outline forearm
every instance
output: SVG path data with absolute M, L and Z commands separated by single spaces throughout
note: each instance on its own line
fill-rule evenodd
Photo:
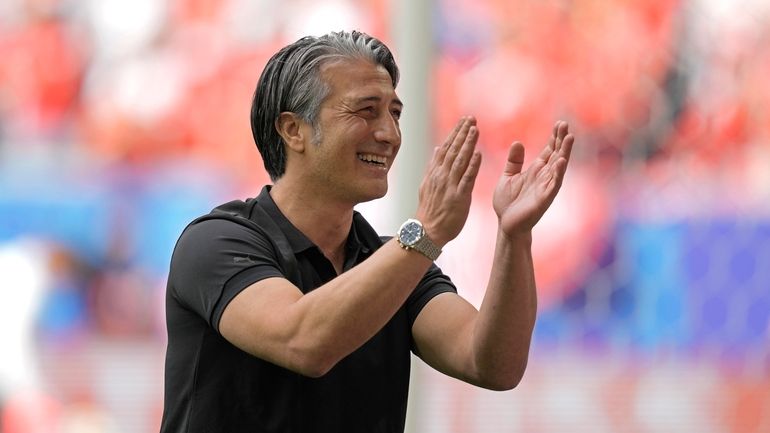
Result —
M 531 339 L 536 317 L 537 298 L 531 249 L 531 232 L 515 237 L 509 237 L 498 231 L 493 263 L 485 296 L 473 328 L 472 349 L 475 371 L 481 382 L 488 382 L 499 388 L 510 388 L 518 383 L 526 367 Z
M 293 345 L 306 348 L 312 353 L 317 362 L 329 368 L 370 339 L 390 320 L 419 282 L 432 262 L 418 252 L 404 250 L 393 240 L 384 245 L 367 260 L 297 300 L 291 310 L 296 327 L 292 335 Z

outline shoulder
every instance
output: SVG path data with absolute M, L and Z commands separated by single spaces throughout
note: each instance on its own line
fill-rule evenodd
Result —
M 200 218 L 189 224 L 182 233 L 174 249 L 171 260 L 168 279 L 168 290 L 183 303 L 203 313 L 216 304 L 212 299 L 218 299 L 222 290 L 234 277 L 254 274 L 279 275 L 280 261 L 271 240 L 262 231 L 229 218 Z
M 258 235 L 260 231 L 256 223 L 250 219 L 250 215 L 256 204 L 255 198 L 244 200 L 234 200 L 216 207 L 210 212 L 195 219 L 187 225 L 180 236 L 177 246 L 193 244 L 222 241 L 235 237 L 243 239 Z
M 171 276 L 197 276 L 201 273 L 224 266 L 229 267 L 233 266 L 238 267 L 240 259 L 247 258 L 253 260 L 255 256 L 269 263 L 275 263 L 275 252 L 272 242 L 265 233 L 257 229 L 254 225 L 232 218 L 207 216 L 195 220 L 186 227 L 177 242 L 172 255 L 170 272 Z
M 221 246 L 221 244 L 231 242 L 248 242 L 252 240 L 256 240 L 260 237 L 260 233 L 252 227 L 248 225 L 240 223 L 231 219 L 221 218 L 207 218 L 193 221 L 183 231 L 177 243 L 176 250 L 183 250 L 187 249 L 202 250 L 216 245 Z

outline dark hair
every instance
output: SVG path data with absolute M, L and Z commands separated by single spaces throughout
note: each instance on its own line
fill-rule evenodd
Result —
M 399 79 L 399 71 L 391 52 L 381 41 L 362 32 L 333 32 L 320 37 L 307 36 L 281 49 L 267 63 L 258 82 L 252 102 L 250 118 L 253 137 L 272 181 L 276 181 L 284 174 L 286 162 L 286 154 L 283 141 L 276 129 L 275 122 L 281 112 L 293 112 L 315 127 L 318 113 L 321 104 L 328 95 L 330 86 L 321 79 L 320 69 L 322 65 L 330 61 L 344 59 L 365 59 L 382 66 L 388 71 L 395 89 Z

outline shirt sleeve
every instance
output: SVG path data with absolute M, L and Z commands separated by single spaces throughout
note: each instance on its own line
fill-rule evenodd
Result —
M 424 307 L 432 298 L 439 294 L 448 292 L 457 293 L 457 289 L 448 276 L 444 274 L 434 262 L 427 271 L 417 286 L 407 299 L 405 304 L 410 330 L 419 314 Z M 392 236 L 380 236 L 380 243 L 384 245 L 394 237 Z
M 431 266 L 415 289 L 407 299 L 406 304 L 406 308 L 410 329 L 413 325 L 417 317 L 426 304 L 434 297 L 439 294 L 448 292 L 457 293 L 457 289 L 448 276 L 444 274 L 434 262 Z
M 269 277 L 283 277 L 271 242 L 260 233 L 235 222 L 223 219 L 210 219 L 190 225 L 182 234 L 173 253 L 169 277 L 171 290 L 175 298 L 180 304 L 196 313 L 218 332 L 219 320 L 227 304 L 239 293 L 251 284 Z

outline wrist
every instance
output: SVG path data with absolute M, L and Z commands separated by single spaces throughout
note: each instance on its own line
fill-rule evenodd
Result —
M 433 243 L 439 248 L 443 248 L 451 239 L 446 239 L 446 236 L 441 229 L 441 226 L 436 224 L 428 217 L 424 215 L 418 210 L 413 218 L 421 222 L 425 233 Z
M 417 219 L 408 219 L 400 227 L 396 236 L 399 245 L 407 251 L 414 250 L 434 262 L 441 253 L 441 246 L 436 243 L 427 232 L 421 221 Z
M 441 230 L 434 226 L 430 226 L 430 225 L 424 222 L 423 227 L 426 235 L 432 242 L 435 245 L 439 248 L 443 248 L 448 242 L 448 240 L 445 240 L 445 237 L 441 235 Z M 417 220 L 422 221 L 418 217 Z
M 532 230 L 514 231 L 507 231 L 499 227 L 497 236 L 498 242 L 502 241 L 507 243 L 518 244 L 529 246 L 531 246 L 532 242 Z

